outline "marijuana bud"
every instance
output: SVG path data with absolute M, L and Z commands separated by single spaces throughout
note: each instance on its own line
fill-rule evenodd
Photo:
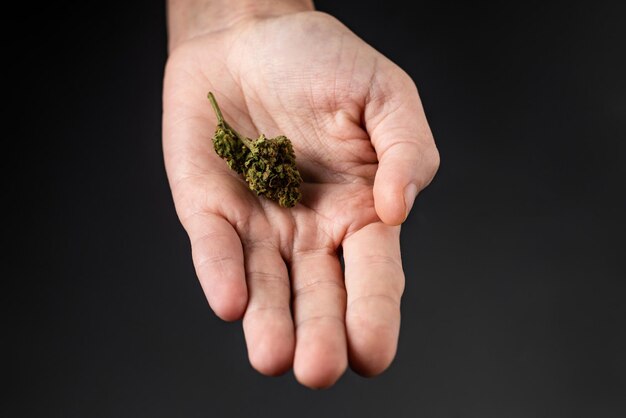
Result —
M 284 136 L 279 136 L 275 138 L 267 138 L 262 134 L 256 139 L 250 139 L 238 133 L 224 120 L 221 111 L 213 94 L 209 91 L 208 98 L 218 119 L 218 124 L 212 140 L 216 153 L 225 160 L 229 167 L 244 177 L 250 189 L 255 192 L 277 202 L 284 207 L 293 207 L 302 197 L 299 189 L 302 179 L 295 163 L 295 153 L 290 140 Z

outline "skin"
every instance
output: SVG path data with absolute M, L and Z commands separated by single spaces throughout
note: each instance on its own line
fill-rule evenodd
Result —
M 203 30 L 197 25 L 184 34 L 179 3 L 170 4 L 170 53 L 164 81 L 163 147 L 167 172 L 178 215 L 191 240 L 194 267 L 212 310 L 227 322 L 242 318 L 250 364 L 262 374 L 278 375 L 292 368 L 298 381 L 311 388 L 330 387 L 348 367 L 370 377 L 384 371 L 395 357 L 400 325 L 400 301 L 404 286 L 399 239 L 401 223 L 405 220 L 416 194 L 432 180 L 440 160 L 414 84 L 408 75 L 329 15 L 312 11 L 307 3 L 285 3 L 277 13 L 258 12 L 237 14 L 230 24 Z M 205 94 L 213 91 L 228 122 L 248 137 L 286 135 L 292 140 L 303 179 L 301 204 L 288 210 L 249 191 L 243 181 L 214 153 L 211 140 L 217 122 Z M 337 251 L 342 251 L 346 269 L 342 271 Z

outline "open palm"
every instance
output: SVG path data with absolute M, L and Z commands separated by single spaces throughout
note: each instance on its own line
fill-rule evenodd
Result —
M 404 285 L 399 243 L 399 230 L 418 191 L 430 182 L 438 165 L 438 157 L 414 84 L 405 73 L 330 16 L 315 11 L 244 22 L 237 27 L 194 38 L 175 49 L 168 62 L 164 90 L 164 156 L 177 211 L 191 239 L 195 268 L 212 309 L 223 319 L 234 320 L 242 317 L 250 361 L 254 368 L 265 374 L 280 374 L 293 366 L 297 380 L 310 387 L 325 387 L 335 382 L 348 365 L 367 376 L 382 372 L 395 356 L 400 319 L 400 301 Z M 211 140 L 217 122 L 205 94 L 213 90 L 229 124 L 247 137 L 287 135 L 292 141 L 303 178 L 301 203 L 288 210 L 250 191 L 242 180 L 215 153 Z M 343 251 L 345 274 L 340 263 L 339 251 Z

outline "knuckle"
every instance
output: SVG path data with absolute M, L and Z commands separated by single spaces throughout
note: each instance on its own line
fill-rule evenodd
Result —
M 245 274 L 250 285 L 256 284 L 263 287 L 267 290 L 271 289 L 275 289 L 276 291 L 285 292 L 289 293 L 291 291 L 290 284 L 288 279 L 285 275 L 278 273 L 258 271 L 249 271 Z
M 223 254 L 212 254 L 198 259 L 195 264 L 195 267 L 198 272 L 199 273 L 205 269 L 216 270 L 223 272 L 226 268 L 225 269 L 226 265 L 234 262 L 234 258 L 232 256 Z
M 342 286 L 338 283 L 332 280 L 324 279 L 314 279 L 293 287 L 293 294 L 294 298 L 302 297 L 312 293 L 316 293 L 325 289 L 328 289 L 332 291 L 343 292 L 345 291 Z
M 361 304 L 365 302 L 371 303 L 373 301 L 378 305 L 388 305 L 394 310 L 400 310 L 400 299 L 404 289 L 397 289 L 393 292 L 387 293 L 374 294 L 362 295 L 357 297 L 350 301 L 348 305 L 348 309 L 354 309 L 356 305 Z M 359 320 L 365 321 L 360 325 L 369 325 L 369 319 L 360 317 L 355 317 Z
M 440 154 L 436 146 L 433 145 L 430 152 L 430 167 L 432 175 L 434 176 L 438 170 L 440 166 L 441 161 Z
M 430 145 L 426 145 L 423 149 L 422 148 L 420 161 L 422 168 L 422 172 L 423 174 L 419 185 L 421 190 L 429 185 L 435 176 L 439 169 L 440 165 L 440 155 L 438 150 L 433 141 Z

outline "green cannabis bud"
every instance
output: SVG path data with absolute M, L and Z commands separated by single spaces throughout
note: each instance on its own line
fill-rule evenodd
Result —
M 302 179 L 295 163 L 295 153 L 290 140 L 284 136 L 280 136 L 273 138 L 267 138 L 262 134 L 255 140 L 246 137 L 238 133 L 224 120 L 221 111 L 213 94 L 209 91 L 208 98 L 218 119 L 218 124 L 212 140 L 216 152 L 228 165 L 233 170 L 243 176 L 248 185 L 249 189 L 279 203 L 283 207 L 293 207 L 299 202 L 302 196 L 299 189 Z

